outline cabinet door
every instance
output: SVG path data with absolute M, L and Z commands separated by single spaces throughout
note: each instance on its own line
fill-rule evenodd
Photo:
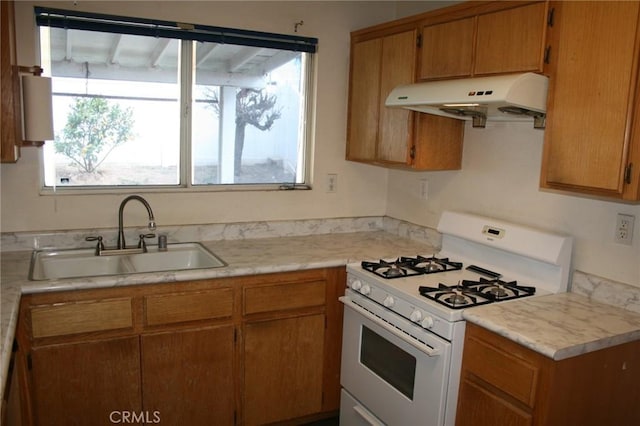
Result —
M 416 40 L 417 34 L 416 30 L 412 30 L 385 37 L 382 43 L 382 63 L 380 87 L 380 107 L 378 159 L 387 162 L 406 164 L 411 164 L 411 159 L 409 153 L 412 138 L 413 112 L 402 108 L 385 108 L 385 102 L 389 94 L 397 85 L 410 83 L 414 82 L 414 78 L 416 59 Z
M 187 330 L 145 335 L 141 337 L 142 357 L 143 404 L 145 411 L 158 414 L 162 424 L 179 425 L 233 425 L 235 408 L 234 365 L 234 327 L 230 325 L 196 330 Z
M 310 315 L 248 323 L 244 327 L 244 372 L 243 389 L 244 425 L 266 424 L 299 417 L 320 412 L 322 408 L 323 356 L 325 315 L 319 313 Z
M 476 56 L 474 68 L 474 75 L 534 71 L 532 72 L 542 71 L 542 63 L 546 22 L 545 15 L 547 3 L 541 2 L 478 16 L 476 50 Z
M 412 134 L 412 113 L 406 109 L 386 108 L 385 103 L 387 96 L 396 85 L 414 82 L 416 56 L 416 30 L 411 30 L 387 36 L 359 42 L 352 43 L 350 87 L 347 153 L 347 159 L 357 161 L 398 163 L 407 165 L 410 161 L 409 151 Z
M 37 425 L 85 425 L 89 426 L 102 425 L 111 425 L 122 418 L 120 412 L 141 412 L 140 365 L 139 337 L 127 337 L 92 342 L 55 345 L 32 348 L 32 378 L 35 420 Z
M 625 169 L 628 163 L 629 147 L 631 143 L 631 109 L 637 76 L 638 40 L 637 33 L 640 2 L 558 2 L 551 5 L 555 10 L 555 22 L 550 31 L 551 41 L 550 85 L 541 182 L 541 186 L 545 187 L 620 198 L 625 196 Z M 637 198 L 637 193 L 629 196 Z
M 484 425 L 497 426 L 528 426 L 533 424 L 533 419 L 531 414 L 506 400 L 482 385 L 473 381 L 463 378 L 460 389 L 459 395 L 458 410 L 456 416 L 456 426 L 480 426 Z
M 419 114 L 417 118 L 415 141 L 415 156 L 413 165 L 416 170 L 456 170 L 461 168 L 464 133 L 464 125 L 465 121 L 452 118 L 439 116 L 428 114 Z
M 352 44 L 348 126 L 347 151 L 347 160 L 374 161 L 376 156 L 376 145 L 378 133 L 379 107 L 379 97 L 381 58 L 382 39 L 374 39 Z
M 475 24 L 475 16 L 454 21 L 424 26 L 422 32 L 420 79 L 437 79 L 455 77 L 463 77 L 471 75 L 472 71 L 473 48 Z
M 0 96 L 1 100 L 0 115 L 0 127 L 1 131 L 0 144 L 0 162 L 16 162 L 19 157 L 19 146 L 22 140 L 21 127 L 21 111 L 19 74 L 14 67 L 17 63 L 16 56 L 14 14 L 14 2 L 2 0 L 0 4 L 0 27 L 2 43 L 0 49 Z

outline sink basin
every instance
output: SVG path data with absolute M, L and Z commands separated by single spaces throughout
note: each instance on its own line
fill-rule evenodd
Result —
M 148 252 L 137 254 L 121 254 L 105 256 L 95 256 L 95 249 L 47 249 L 33 251 L 29 275 L 30 280 L 45 280 L 67 278 L 73 278 L 153 272 L 185 270 L 224 267 L 227 263 L 198 243 L 169 243 L 167 251 L 159 251 L 157 246 L 148 246 Z
M 197 243 L 184 243 L 180 244 L 170 244 L 167 251 L 159 251 L 157 246 L 150 246 L 147 253 L 136 254 L 128 256 L 133 268 L 137 272 L 148 272 L 193 269 L 214 268 L 226 266 L 226 263 L 201 245 Z
M 79 249 L 77 250 L 39 250 L 34 252 L 32 258 L 29 278 L 32 280 L 40 280 L 75 277 L 123 274 L 131 272 L 131 268 L 122 256 L 113 256 L 109 257 L 95 256 L 95 249 Z

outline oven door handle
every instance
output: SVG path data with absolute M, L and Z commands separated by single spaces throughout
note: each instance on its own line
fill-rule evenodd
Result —
M 398 329 L 355 303 L 347 296 L 343 296 L 338 299 L 346 306 L 350 308 L 398 338 L 414 347 L 416 349 L 430 357 L 439 356 L 441 352 L 439 349 L 420 343 L 416 340 L 408 337 L 406 333 Z

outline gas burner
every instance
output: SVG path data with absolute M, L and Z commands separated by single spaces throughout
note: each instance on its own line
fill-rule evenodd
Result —
M 512 299 L 529 296 L 535 294 L 535 287 L 525 286 L 521 286 L 517 284 L 517 281 L 506 282 L 499 279 L 490 279 L 481 278 L 477 281 L 464 280 L 462 284 L 465 288 L 478 292 L 495 301 L 499 301 Z
M 448 296 L 443 299 L 447 304 L 455 306 L 458 305 L 465 305 L 469 304 L 469 298 L 461 294 L 455 294 L 455 293 Z
M 388 279 L 418 275 L 422 272 L 413 269 L 409 263 L 400 259 L 393 261 L 386 261 L 381 259 L 380 261 L 376 262 L 362 261 L 361 265 L 362 268 L 379 276 Z
M 490 299 L 483 294 L 473 289 L 468 288 L 463 285 L 450 286 L 440 283 L 437 288 L 422 286 L 419 287 L 419 292 L 422 296 L 435 301 L 451 309 L 457 309 L 490 303 L 494 300 Z
M 410 267 L 424 274 L 427 274 L 454 270 L 458 270 L 462 268 L 462 263 L 450 261 L 448 258 L 436 258 L 435 255 L 429 257 L 425 257 L 418 255 L 415 257 L 401 257 L 401 260 L 410 264 Z
M 490 287 L 486 292 L 496 298 L 502 298 L 507 297 L 508 293 L 504 288 L 499 286 L 494 286 L 496 287 Z

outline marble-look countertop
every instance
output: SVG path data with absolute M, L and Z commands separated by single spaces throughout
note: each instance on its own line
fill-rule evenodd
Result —
M 584 295 L 575 293 L 561 293 L 536 297 L 525 298 L 507 302 L 476 307 L 463 311 L 463 318 L 470 322 L 481 326 L 555 360 L 560 360 L 620 344 L 640 339 L 640 314 L 612 305 L 602 303 Z
M 44 281 L 28 281 L 28 274 L 31 251 L 1 252 L 0 310 L 1 353 L 0 386 L 3 393 L 17 320 L 21 293 L 27 293 L 124 286 L 142 284 L 161 283 L 222 277 L 250 275 L 340 266 L 366 259 L 375 259 L 383 257 L 397 257 L 399 253 L 433 254 L 435 249 L 428 239 L 417 240 L 398 236 L 396 232 L 372 231 L 281 237 L 203 241 L 203 245 L 223 259 L 229 265 L 222 268 L 185 271 L 136 274 Z

